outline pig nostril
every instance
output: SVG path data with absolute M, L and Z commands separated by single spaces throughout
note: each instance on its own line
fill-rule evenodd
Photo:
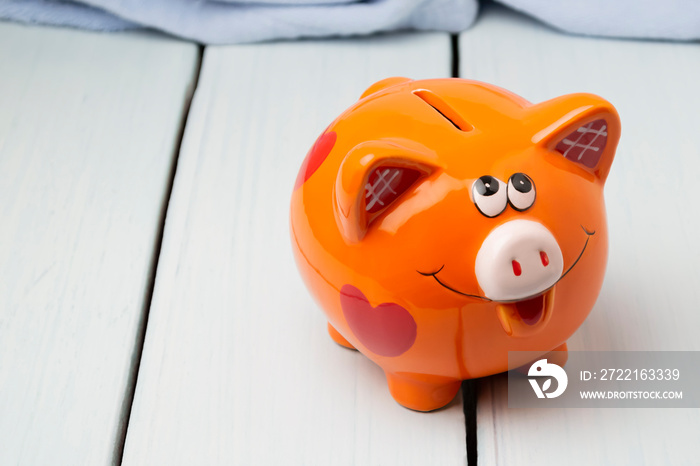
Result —
M 545 251 L 540 251 L 540 255 L 541 261 L 544 267 L 545 267 L 549 265 L 549 259 Z
M 515 276 L 519 276 L 522 274 L 522 270 L 521 266 L 519 262 L 515 260 L 512 260 L 512 265 L 513 271 Z

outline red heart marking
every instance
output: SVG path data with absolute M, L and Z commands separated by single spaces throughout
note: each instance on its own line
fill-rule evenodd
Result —
M 417 333 L 417 324 L 409 312 L 400 305 L 393 303 L 383 303 L 373 308 L 363 293 L 357 287 L 347 284 L 341 288 L 340 299 L 344 315 L 352 332 L 367 349 L 380 356 L 394 357 L 402 354 L 412 347 L 415 341 Z
M 334 130 L 321 135 L 316 141 L 308 153 L 301 167 L 296 180 L 294 190 L 297 189 L 305 183 L 314 172 L 318 169 L 328 156 L 335 144 L 337 136 Z

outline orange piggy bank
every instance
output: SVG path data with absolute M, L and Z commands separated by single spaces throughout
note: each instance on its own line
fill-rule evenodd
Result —
M 301 167 L 291 201 L 291 233 L 296 262 L 306 285 L 327 316 L 329 333 L 338 344 L 358 350 L 384 369 L 392 396 L 403 406 L 425 412 L 447 405 L 459 390 L 461 381 L 508 370 L 508 351 L 559 351 L 559 362 L 565 361 L 566 342 L 591 311 L 602 285 L 607 254 L 607 233 L 603 190 L 620 135 L 620 120 L 612 104 L 591 94 L 570 94 L 535 105 L 507 91 L 485 83 L 458 79 L 413 80 L 391 77 L 373 85 L 318 138 Z

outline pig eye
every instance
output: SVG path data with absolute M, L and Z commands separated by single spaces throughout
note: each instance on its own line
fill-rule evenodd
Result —
M 526 210 L 532 206 L 536 197 L 536 192 L 534 182 L 526 175 L 522 173 L 516 173 L 510 177 L 507 189 L 507 193 L 508 201 L 515 210 L 520 211 Z
M 474 182 L 472 189 L 472 193 L 475 204 L 480 213 L 488 217 L 495 217 L 505 210 L 507 203 L 507 192 L 505 184 L 494 177 L 490 176 L 482 176 Z

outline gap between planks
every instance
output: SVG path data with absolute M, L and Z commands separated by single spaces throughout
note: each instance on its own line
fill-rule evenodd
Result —
M 204 50 L 204 46 L 198 45 L 194 76 L 184 103 L 184 108 L 174 150 L 166 188 L 166 194 L 162 204 L 158 222 L 158 231 L 154 242 L 152 255 L 149 267 L 148 283 L 143 301 L 143 307 L 134 346 L 126 392 L 122 404 L 118 434 L 115 440 L 112 465 L 122 465 L 124 449 L 135 393 L 147 331 L 149 314 L 153 297 L 158 266 L 165 228 L 166 216 L 172 193 L 180 152 L 193 98 L 198 86 L 201 70 Z

